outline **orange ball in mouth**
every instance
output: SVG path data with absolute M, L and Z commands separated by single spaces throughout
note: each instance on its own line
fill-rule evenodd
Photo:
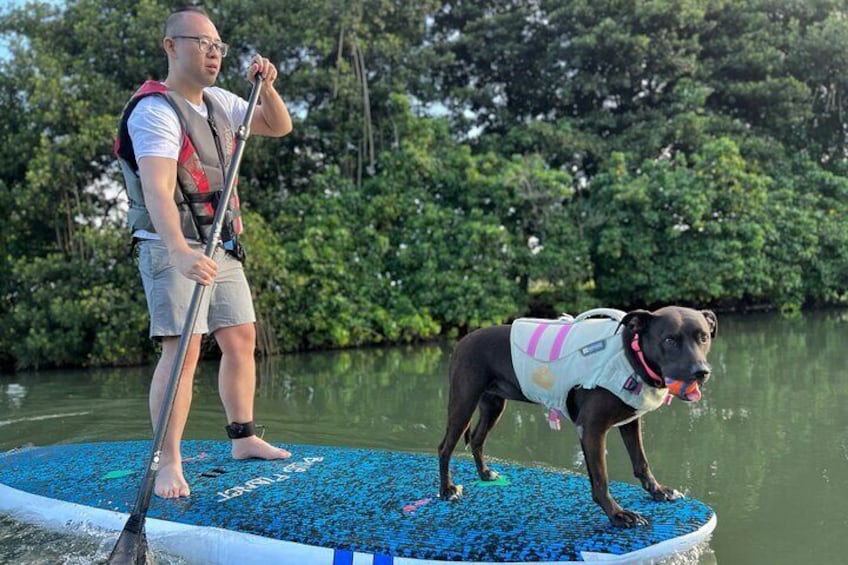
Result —
M 666 383 L 670 394 L 685 401 L 696 402 L 700 400 L 702 396 L 699 383 L 696 381 L 685 381 L 666 378 Z

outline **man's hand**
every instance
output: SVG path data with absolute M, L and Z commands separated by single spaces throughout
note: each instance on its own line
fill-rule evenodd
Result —
M 274 137 L 284 136 L 292 131 L 292 125 L 291 118 L 285 104 L 273 84 L 278 75 L 277 68 L 267 59 L 258 54 L 251 59 L 247 74 L 247 80 L 254 85 L 254 78 L 258 72 L 262 74 L 263 80 L 263 87 L 260 104 L 256 108 L 250 127 L 251 133 L 263 136 Z
M 263 83 L 267 86 L 272 86 L 278 75 L 277 69 L 271 62 L 269 59 L 265 58 L 258 54 L 256 54 L 251 60 L 248 68 L 247 77 L 248 81 L 252 84 L 255 80 L 255 75 L 260 72 L 263 78 Z
M 201 284 L 207 286 L 212 284 L 217 274 L 217 265 L 213 260 L 206 256 L 201 252 L 189 247 L 171 253 L 171 257 L 176 267 L 181 274 L 189 279 Z

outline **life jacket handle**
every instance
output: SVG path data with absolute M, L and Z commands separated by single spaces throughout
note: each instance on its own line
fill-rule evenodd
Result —
M 609 308 L 597 308 L 595 309 L 591 309 L 580 314 L 575 318 L 575 322 L 579 322 L 589 318 L 598 317 L 602 317 L 609 318 L 620 323 L 626 314 L 626 313 L 620 310 Z

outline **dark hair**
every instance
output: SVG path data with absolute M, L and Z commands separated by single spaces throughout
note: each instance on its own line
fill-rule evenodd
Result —
M 184 5 L 173 11 L 166 20 L 164 27 L 164 37 L 169 37 L 171 31 L 175 26 L 177 21 L 183 17 L 183 14 L 190 13 L 196 13 L 211 19 L 206 11 L 202 6 L 196 5 Z

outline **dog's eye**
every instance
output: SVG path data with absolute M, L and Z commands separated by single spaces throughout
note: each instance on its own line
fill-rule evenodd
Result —
M 677 341 L 676 337 L 671 336 L 664 338 L 664 342 L 666 346 L 673 347 L 677 345 Z
M 705 344 L 708 342 L 708 335 L 704 333 L 700 333 L 697 338 L 700 344 Z

